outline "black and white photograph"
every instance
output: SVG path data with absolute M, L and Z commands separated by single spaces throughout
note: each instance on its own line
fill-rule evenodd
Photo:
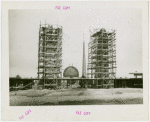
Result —
M 49 107 L 72 106 L 74 107 L 79 106 L 94 106 L 98 105 L 100 107 L 105 105 L 110 106 L 120 106 L 125 105 L 129 106 L 134 105 L 144 105 L 144 85 L 143 56 L 142 24 L 143 20 L 142 21 L 143 14 L 142 9 L 137 7 L 129 8 L 113 7 L 107 8 L 107 2 L 99 2 L 96 4 L 102 4 L 103 8 L 99 7 L 90 7 L 85 4 L 89 2 L 76 2 L 80 4 L 80 9 L 76 8 L 77 4 L 73 6 L 70 4 L 56 4 L 50 9 L 8 9 L 8 31 L 9 41 L 8 45 L 9 59 L 9 81 L 8 92 L 9 106 L 13 107 L 17 106 L 22 107 L 28 106 L 28 109 L 25 113 L 25 115 L 18 115 L 18 121 L 24 121 L 27 116 L 31 116 L 32 112 L 31 107 L 40 106 L 41 108 L 45 106 Z M 78 109 L 74 112 L 76 116 L 82 115 L 91 116 L 92 112 L 90 111 L 85 111 Z M 83 4 L 84 8 L 81 7 Z
M 10 106 L 42 105 L 85 105 L 130 104 L 143 104 L 143 88 L 142 55 L 142 13 L 140 9 L 111 9 L 109 10 L 103 9 L 71 10 L 69 6 L 62 7 L 57 6 L 54 10 L 9 10 L 9 57 L 10 76 L 9 80 L 10 94 Z

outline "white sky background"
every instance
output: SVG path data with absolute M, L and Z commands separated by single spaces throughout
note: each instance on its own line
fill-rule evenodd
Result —
M 15 77 L 18 73 L 22 78 L 26 77 L 30 78 L 37 77 L 38 55 L 38 37 L 40 21 L 43 25 L 45 21 L 50 24 L 57 24 L 63 26 L 64 39 L 63 42 L 63 65 L 62 69 L 64 69 L 70 65 L 72 65 L 78 69 L 81 77 L 82 73 L 82 68 L 83 34 L 84 32 L 86 59 L 86 65 L 88 62 L 88 43 L 90 40 L 90 36 L 89 29 L 97 28 L 116 29 L 116 52 L 117 68 L 116 77 L 134 77 L 128 73 L 132 72 L 142 72 L 142 13 L 140 9 L 80 9 L 76 9 L 72 10 L 71 8 L 68 10 L 10 10 L 9 13 L 9 68 L 10 66 L 9 73 L 9 77 Z

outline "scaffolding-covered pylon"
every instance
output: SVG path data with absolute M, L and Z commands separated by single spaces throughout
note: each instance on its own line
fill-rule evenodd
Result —
M 40 23 L 39 34 L 38 59 L 38 79 L 39 77 L 40 81 L 44 81 L 42 83 L 43 85 L 47 84 L 48 79 L 54 78 L 59 78 L 61 75 L 62 69 L 61 71 L 62 63 L 62 58 L 61 60 L 62 54 L 62 27 L 57 25 L 53 25 L 45 23 L 46 24 L 41 25 Z
M 88 74 L 87 72 L 88 78 L 95 78 L 102 79 L 98 81 L 97 85 L 101 86 L 101 88 L 105 88 L 109 86 L 109 87 L 113 87 L 114 83 L 114 79 L 116 78 L 116 46 L 115 42 L 116 38 L 115 39 L 116 31 L 114 30 L 108 30 L 110 31 L 103 29 L 105 28 L 100 28 L 102 29 L 94 29 L 94 34 L 93 32 L 90 36 L 90 41 L 88 45 L 88 68 L 87 66 Z

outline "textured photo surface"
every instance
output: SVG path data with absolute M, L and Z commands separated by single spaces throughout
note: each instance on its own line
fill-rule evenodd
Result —
M 91 1 L 77 1 L 71 2 L 55 1 L 17 1 L 13 2 L 9 1 L 3 1 L 1 8 L 2 26 L 1 65 L 2 69 L 1 96 L 2 121 L 144 121 L 149 119 L 149 102 L 148 98 L 149 84 L 148 63 L 149 65 L 148 15 L 148 2 L 132 1 L 127 1 L 123 2 L 119 1 L 114 2 L 108 1 L 101 1 L 97 2 Z
M 52 10 L 9 10 L 9 100 L 10 106 L 27 106 L 76 105 L 113 105 L 136 104 L 143 104 L 143 82 L 142 59 L 142 13 L 141 9 L 83 9 L 73 9 L 69 6 L 57 6 Z

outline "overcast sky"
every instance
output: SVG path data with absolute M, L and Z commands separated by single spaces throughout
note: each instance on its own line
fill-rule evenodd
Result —
M 23 78 L 37 77 L 38 55 L 38 37 L 40 21 L 43 25 L 46 22 L 50 24 L 57 24 L 63 26 L 63 34 L 64 32 L 63 39 L 64 37 L 62 49 L 63 47 L 63 65 L 62 69 L 64 69 L 70 65 L 72 65 L 79 70 L 79 75 L 82 76 L 82 64 L 83 36 L 83 32 L 84 34 L 85 45 L 86 51 L 85 49 L 86 55 L 86 63 L 88 63 L 87 57 L 88 55 L 88 44 L 90 40 L 90 36 L 89 29 L 94 30 L 92 29 L 97 28 L 116 29 L 116 52 L 117 68 L 116 77 L 134 77 L 128 73 L 132 72 L 142 72 L 142 13 L 140 9 L 82 9 L 75 10 L 69 9 L 71 10 L 9 10 L 9 68 L 10 66 L 9 75 L 10 77 L 14 77 L 18 74 Z

